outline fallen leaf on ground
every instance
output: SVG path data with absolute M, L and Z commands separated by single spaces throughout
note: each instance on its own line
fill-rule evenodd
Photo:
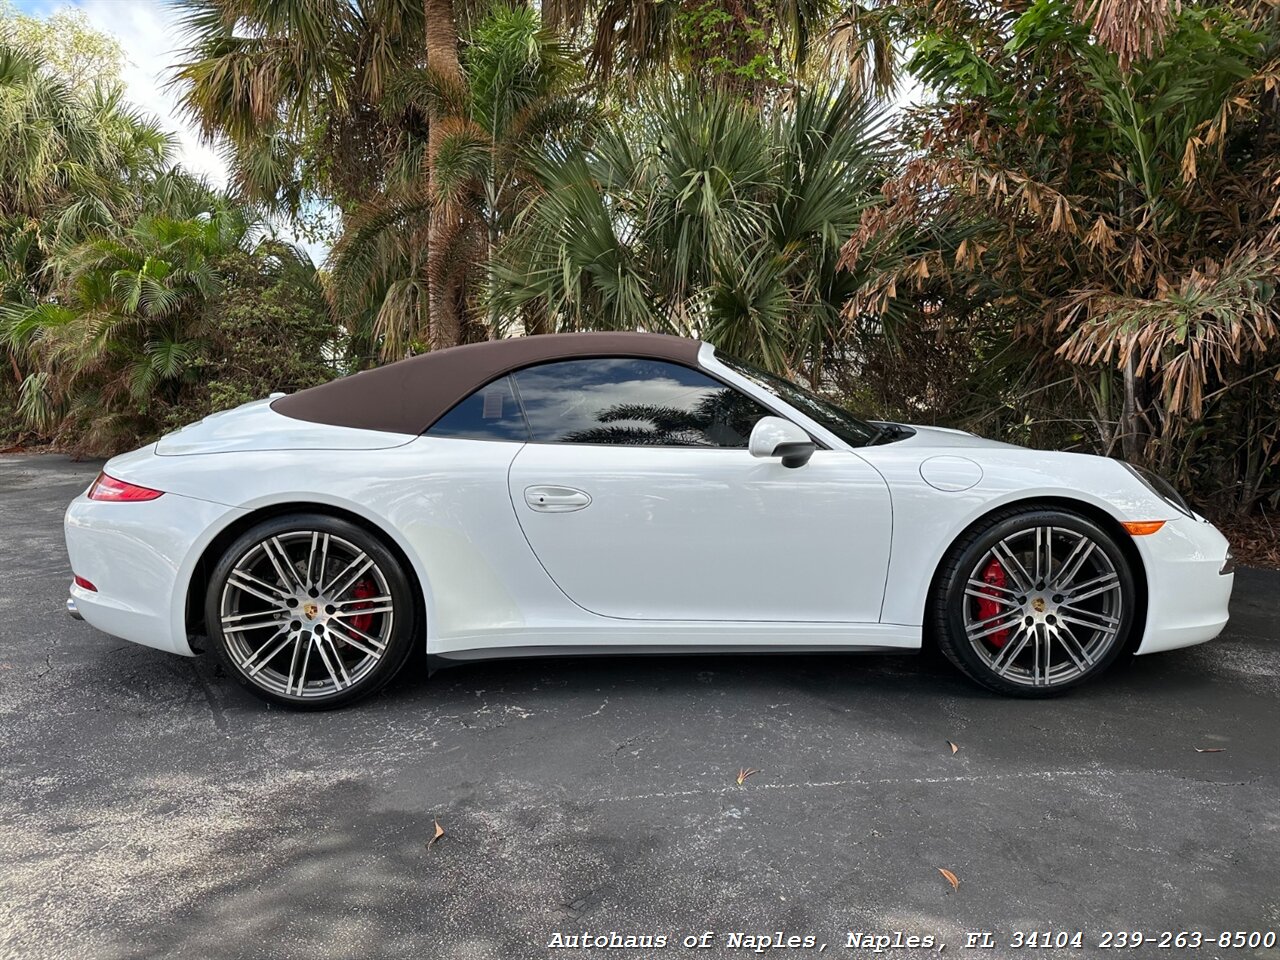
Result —
M 958 890 L 959 881 L 957 876 L 951 871 L 944 868 L 938 868 L 940 873 L 951 885 L 954 890 Z
M 1224 752 L 1226 748 L 1217 747 L 1207 748 L 1200 748 L 1198 747 L 1194 749 L 1199 753 L 1211 753 Z
M 434 836 L 427 842 L 426 847 L 429 850 L 435 842 L 436 842 L 445 835 L 445 830 L 439 823 L 438 821 L 433 821 L 434 825 Z
M 946 742 L 950 748 L 952 755 L 956 754 L 958 751 L 958 745 L 948 739 Z
M 740 768 L 737 778 L 737 785 L 743 785 L 746 779 L 760 771 L 753 768 Z

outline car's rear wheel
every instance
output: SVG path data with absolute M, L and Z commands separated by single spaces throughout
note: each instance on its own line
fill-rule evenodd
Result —
M 1137 605 L 1135 581 L 1128 559 L 1114 538 L 1091 519 L 1068 510 L 1033 508 L 1013 508 L 994 516 L 955 545 L 939 573 L 934 600 L 940 650 L 976 682 L 1004 694 L 1027 697 L 1051 696 L 1076 686 L 1106 669 L 1124 649 L 1133 626 Z
M 400 670 L 413 648 L 414 608 L 409 582 L 398 560 L 380 540 L 356 524 L 323 514 L 302 514 L 271 518 L 251 528 L 229 546 L 212 573 L 206 600 L 206 621 L 213 647 L 233 677 L 255 695 L 272 702 L 300 709 L 325 709 L 346 705 L 383 687 Z

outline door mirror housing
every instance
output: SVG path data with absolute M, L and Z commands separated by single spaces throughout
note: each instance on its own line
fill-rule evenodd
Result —
M 758 458 L 781 458 L 783 467 L 796 468 L 807 463 L 817 447 L 808 433 L 796 424 L 777 416 L 766 416 L 757 421 L 750 435 L 748 447 L 751 455 Z

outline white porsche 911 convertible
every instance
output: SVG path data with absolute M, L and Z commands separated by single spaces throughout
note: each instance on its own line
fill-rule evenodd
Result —
M 369 694 L 393 679 L 418 644 L 429 660 L 594 653 L 911 650 L 933 641 L 970 678 L 1000 693 L 1034 697 L 1058 693 L 1097 675 L 1123 654 L 1155 652 L 1211 640 L 1226 624 L 1234 564 L 1226 540 L 1162 479 L 1113 459 L 1021 448 L 953 430 L 860 420 L 804 389 L 721 353 L 710 344 L 659 335 L 592 333 L 527 337 L 443 350 L 217 414 L 113 461 L 65 514 L 66 539 L 74 578 L 67 610 L 108 634 L 186 656 L 208 644 L 242 686 L 267 700 L 299 708 L 333 708 Z

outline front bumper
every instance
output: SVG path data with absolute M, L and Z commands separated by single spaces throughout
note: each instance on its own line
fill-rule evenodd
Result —
M 186 592 L 193 571 L 206 545 L 242 510 L 168 492 L 154 501 L 123 503 L 92 501 L 82 494 L 67 509 L 63 524 L 72 571 L 92 582 L 98 589 L 88 590 L 72 583 L 66 612 L 113 636 L 174 653 L 193 655 L 186 634 Z
M 1193 645 L 1213 639 L 1224 629 L 1229 617 L 1229 602 L 1234 581 L 1234 560 L 1227 540 L 1211 523 L 1198 519 L 1182 517 L 1167 523 L 1154 535 L 1134 538 L 1146 569 L 1148 588 L 1146 629 L 1136 653 L 1144 654 Z

